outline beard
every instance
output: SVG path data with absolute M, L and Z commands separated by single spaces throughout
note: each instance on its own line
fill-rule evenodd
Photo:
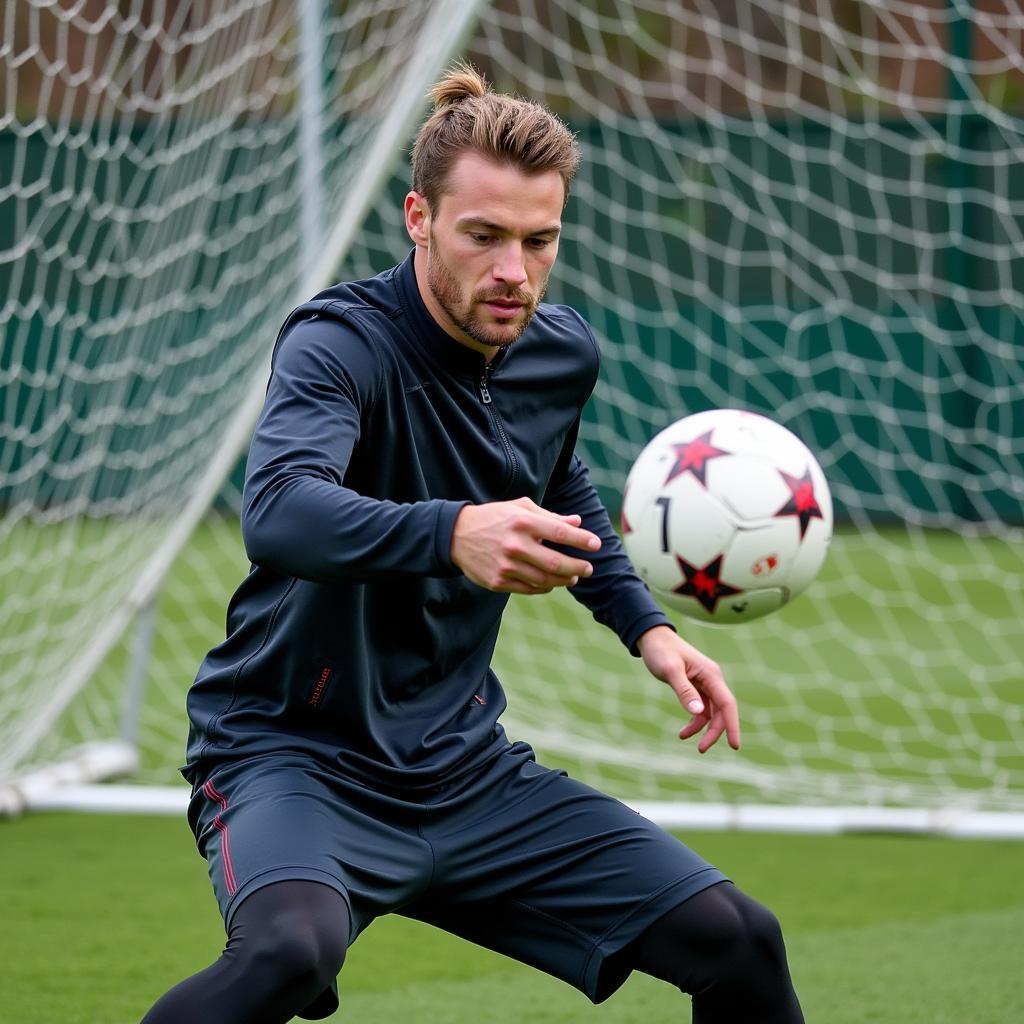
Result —
M 523 334 L 533 317 L 546 289 L 547 277 L 541 281 L 538 294 L 516 287 L 498 287 L 475 293 L 467 299 L 459 282 L 451 269 L 439 254 L 432 235 L 427 264 L 427 283 L 437 302 L 457 327 L 476 342 L 488 346 L 503 347 L 511 344 Z M 495 322 L 493 315 L 480 310 L 481 302 L 507 300 L 522 304 L 520 310 L 509 320 Z

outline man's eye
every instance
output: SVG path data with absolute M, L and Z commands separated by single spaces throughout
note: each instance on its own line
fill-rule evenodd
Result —
M 491 241 L 493 236 L 486 234 L 475 233 L 471 236 L 474 241 L 480 244 L 485 244 Z
M 532 248 L 540 250 L 546 248 L 551 244 L 552 240 L 548 238 L 533 238 L 528 239 L 528 243 Z

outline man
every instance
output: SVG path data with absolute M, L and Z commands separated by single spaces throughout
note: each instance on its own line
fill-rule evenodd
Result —
M 695 1022 L 801 1022 L 776 919 L 678 841 L 605 795 L 537 764 L 528 745 L 508 742 L 497 720 L 506 702 L 489 664 L 507 596 L 569 587 L 679 699 L 690 715 L 679 736 L 700 734 L 701 753 L 723 736 L 739 747 L 737 707 L 718 667 L 677 635 L 632 570 L 574 448 L 580 413 L 595 383 L 599 361 L 591 330 L 572 309 L 539 304 L 557 252 L 562 210 L 579 157 L 573 135 L 542 106 L 491 93 L 474 70 L 458 66 L 434 89 L 435 111 L 418 134 L 405 213 L 415 252 L 403 264 L 371 280 L 336 286 L 290 315 L 279 337 L 266 403 L 252 441 L 243 500 L 243 532 L 253 568 L 228 607 L 228 639 L 207 656 L 188 698 L 191 729 L 186 777 L 194 784 L 189 816 L 225 918 L 229 942 L 217 962 L 164 995 L 144 1024 L 260 1024 L 327 1017 L 338 1005 L 335 980 L 349 943 L 376 917 L 393 911 L 418 918 L 537 966 L 602 1001 L 636 968 L 664 979 L 692 995 Z

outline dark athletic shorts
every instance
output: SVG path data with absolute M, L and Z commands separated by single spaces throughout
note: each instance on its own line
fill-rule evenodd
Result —
M 538 766 L 527 744 L 509 744 L 479 770 L 444 787 L 413 795 L 375 791 L 301 755 L 267 755 L 218 767 L 196 789 L 188 813 L 227 927 L 241 901 L 255 890 L 277 881 L 303 879 L 324 883 L 338 891 L 350 906 L 353 939 L 378 916 L 393 912 L 424 921 L 560 977 L 599 1003 L 623 983 L 629 972 L 605 962 L 681 901 L 726 878 L 683 844 L 623 804 L 561 773 Z

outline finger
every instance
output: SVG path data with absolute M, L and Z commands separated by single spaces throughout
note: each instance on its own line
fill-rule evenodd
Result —
M 701 670 L 696 678 L 708 709 L 711 739 L 709 745 L 714 744 L 723 732 L 727 734 L 729 746 L 738 751 L 741 743 L 739 709 L 735 698 L 722 677 L 719 669 L 713 664 Z
M 558 513 L 535 504 L 529 499 L 525 499 L 526 504 L 522 505 L 531 510 L 557 520 L 569 522 L 571 525 L 578 526 L 582 523 L 582 516 L 578 514 L 570 514 Z M 516 503 L 523 504 L 523 499 Z
M 498 592 L 519 594 L 529 596 L 549 593 L 555 588 L 532 584 L 518 579 L 508 579 L 502 586 L 495 588 Z
M 548 591 L 559 585 L 567 585 L 570 577 L 566 577 L 563 582 L 559 582 L 559 578 L 543 571 L 525 562 L 518 562 L 504 573 L 504 580 L 509 583 L 516 583 L 528 588 L 528 591 L 541 590 Z
M 728 688 L 723 685 L 721 688 L 722 692 L 717 692 L 712 695 L 710 702 L 712 707 L 711 724 L 715 730 L 714 743 L 724 731 L 731 748 L 738 750 L 741 742 L 739 712 L 738 705 Z
M 529 567 L 531 575 L 535 569 L 548 577 L 554 585 L 567 585 L 571 579 L 590 576 L 593 572 L 593 565 L 585 560 L 571 557 L 535 541 L 521 544 L 517 543 L 509 546 L 508 553 L 519 565 Z
M 560 515 L 537 520 L 535 536 L 538 540 L 542 540 L 568 547 L 588 551 L 596 551 L 600 549 L 602 543 L 600 537 L 589 531 L 573 525 Z
M 739 749 L 740 742 L 738 716 L 729 716 L 727 708 L 715 713 L 710 720 L 707 731 L 698 745 L 698 752 L 704 753 L 719 740 L 724 732 L 732 749 Z
M 707 730 L 698 745 L 698 752 L 702 754 L 711 748 L 718 740 L 724 731 L 724 723 L 720 721 L 720 716 L 714 716 L 710 722 Z
M 555 588 L 554 587 L 532 586 L 523 586 L 523 589 L 518 589 L 512 592 L 523 594 L 525 596 L 534 596 L 548 594 L 552 592 Z
M 525 568 L 521 568 L 504 574 L 497 583 L 494 589 L 501 590 L 506 590 L 510 584 L 518 584 L 532 591 L 538 591 L 549 592 L 555 588 L 575 586 L 579 581 L 579 576 L 557 576 L 540 573 Z
M 590 577 L 593 573 L 593 567 L 590 562 L 561 555 L 547 548 L 540 548 L 541 554 L 530 561 L 537 568 L 559 585 L 565 585 L 571 580 L 577 581 L 582 577 Z
M 699 733 L 711 720 L 711 714 L 708 708 L 708 704 L 692 684 L 683 670 L 680 669 L 672 673 L 672 677 L 667 680 L 674 690 L 681 705 L 691 713 L 692 719 L 679 731 L 679 739 L 685 740 Z M 707 749 L 703 740 L 698 749 L 702 753 Z
M 684 708 L 697 718 L 703 718 L 706 722 L 708 717 L 705 702 L 694 686 L 690 682 L 684 670 L 681 666 L 674 669 L 666 680 L 675 692 L 680 703 Z
M 567 587 L 574 586 L 582 575 L 590 575 L 593 569 L 588 563 L 558 555 L 556 560 L 551 558 L 553 552 L 549 549 L 538 547 L 539 551 L 543 552 L 540 566 L 522 556 L 516 558 L 503 574 L 507 580 L 515 580 L 539 591 L 548 592 L 557 587 Z
M 733 705 L 724 711 L 725 727 L 728 742 L 731 748 L 735 750 L 740 749 L 741 743 L 741 733 L 738 708 Z
M 560 521 L 568 522 L 573 526 L 578 527 L 582 522 L 582 516 L 578 514 L 565 514 L 555 512 L 538 505 L 531 499 L 527 497 L 523 497 L 511 502 L 529 511 L 538 514 Z
M 708 722 L 707 716 L 703 714 L 699 714 L 692 717 L 690 721 L 679 731 L 679 738 L 683 740 L 687 739 L 700 732 Z

